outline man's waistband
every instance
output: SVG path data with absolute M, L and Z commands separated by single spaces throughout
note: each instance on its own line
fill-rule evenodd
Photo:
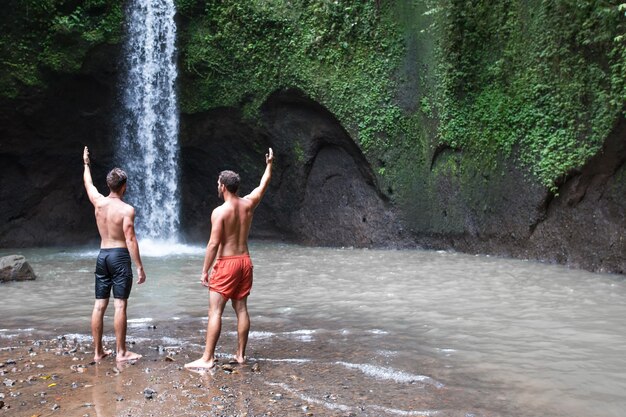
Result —
M 129 253 L 128 248 L 124 247 L 116 247 L 114 248 L 100 248 L 100 252 L 109 253 Z
M 248 254 L 243 254 L 241 255 L 222 256 L 221 256 L 216 259 L 221 260 L 230 260 L 241 259 L 250 258 L 250 255 Z

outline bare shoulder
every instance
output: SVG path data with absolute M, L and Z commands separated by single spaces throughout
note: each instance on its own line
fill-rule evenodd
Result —
M 256 204 L 259 199 L 251 193 L 245 196 L 240 198 L 239 201 L 243 204 L 248 206 L 252 206 Z
M 214 218 L 218 218 L 223 217 L 227 210 L 225 203 L 221 205 L 213 209 L 211 217 Z
M 124 202 L 122 202 L 121 210 L 124 216 L 130 217 L 134 217 L 135 213 L 135 208 L 131 205 Z

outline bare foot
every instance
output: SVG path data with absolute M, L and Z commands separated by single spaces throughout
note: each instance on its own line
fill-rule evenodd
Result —
M 206 361 L 202 358 L 198 359 L 198 360 L 185 364 L 184 367 L 188 369 L 193 368 L 211 369 L 211 368 L 215 367 L 216 363 L 217 362 L 213 359 Z
M 235 355 L 235 359 L 237 362 L 237 363 L 241 365 L 246 363 L 246 358 L 245 356 L 241 356 Z
M 127 351 L 123 354 L 118 354 L 116 358 L 116 361 L 120 362 L 127 361 L 137 360 L 141 358 L 143 356 L 141 355 L 133 352 Z
M 101 354 L 94 354 L 94 361 L 97 362 L 98 362 L 110 355 L 112 352 L 112 350 L 105 349 Z

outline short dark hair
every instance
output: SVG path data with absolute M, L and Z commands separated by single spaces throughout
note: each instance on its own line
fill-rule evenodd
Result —
M 124 185 L 126 184 L 127 180 L 127 175 L 122 169 L 118 168 L 113 168 L 108 174 L 106 179 L 108 187 L 109 187 L 110 191 L 115 192 L 119 192 Z
M 239 186 L 240 182 L 240 178 L 239 174 L 229 170 L 225 170 L 220 173 L 218 181 L 225 186 L 228 191 L 234 194 L 238 191 Z

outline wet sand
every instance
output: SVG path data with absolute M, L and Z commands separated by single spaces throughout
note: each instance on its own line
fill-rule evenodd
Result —
M 482 408 L 476 401 L 462 392 L 447 387 L 427 377 L 393 381 L 368 378 L 340 361 L 315 361 L 291 359 L 249 359 L 245 365 L 230 363 L 228 355 L 218 354 L 218 366 L 209 371 L 195 372 L 183 368 L 184 364 L 199 357 L 201 350 L 196 346 L 164 346 L 147 343 L 131 344 L 130 349 L 145 356 L 138 361 L 118 364 L 113 355 L 95 364 L 91 344 L 60 335 L 54 338 L 34 339 L 23 337 L 0 340 L 0 389 L 2 405 L 0 416 L 95 416 L 100 417 L 129 416 L 409 416 L 466 416 L 470 400 L 473 417 L 501 415 Z M 286 350 L 295 349 L 303 358 L 321 350 L 323 356 L 333 355 L 333 349 L 308 344 L 304 351 L 295 345 L 281 347 Z M 259 353 L 252 351 L 252 357 Z

